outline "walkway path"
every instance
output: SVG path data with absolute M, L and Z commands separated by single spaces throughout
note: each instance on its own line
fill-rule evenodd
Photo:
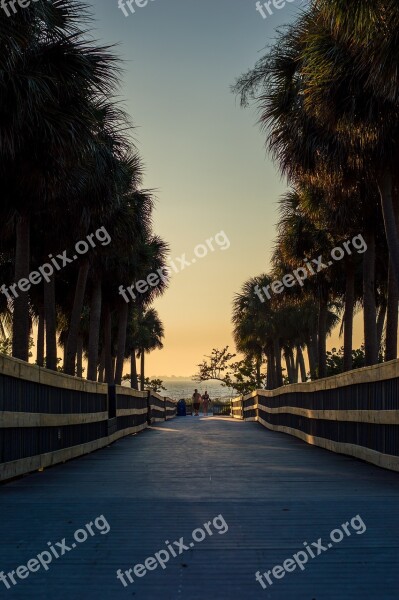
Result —
M 107 527 L 102 520 L 91 526 L 95 534 L 49 565 L 49 570 L 32 573 L 9 590 L 0 582 L 0 597 L 57 600 L 76 600 L 134 598 L 140 600 L 253 600 L 265 598 L 279 600 L 311 600 L 398 599 L 399 593 L 399 475 L 314 447 L 283 434 L 272 433 L 255 423 L 245 423 L 224 418 L 200 418 L 186 417 L 163 423 L 88 456 L 24 478 L 0 487 L 1 534 L 0 571 L 10 572 L 48 548 L 47 541 L 70 543 L 75 531 L 103 514 L 110 527 L 109 533 L 102 535 L 98 529 Z M 287 573 L 263 589 L 255 579 L 255 571 L 268 572 L 303 548 L 303 542 L 329 541 L 330 532 L 359 514 L 368 529 L 361 535 L 354 532 L 306 564 L 305 569 Z M 208 522 L 213 535 L 204 532 L 205 540 L 168 562 L 164 571 L 158 566 L 125 588 L 116 577 L 117 569 L 128 570 L 165 547 L 165 540 L 172 542 L 182 537 L 188 546 L 193 530 Z

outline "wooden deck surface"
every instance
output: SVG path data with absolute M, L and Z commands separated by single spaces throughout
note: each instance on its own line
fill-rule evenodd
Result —
M 10 572 L 48 548 L 47 541 L 73 540 L 74 531 L 103 514 L 111 528 L 107 535 L 98 533 L 51 563 L 47 572 L 41 569 L 8 590 L 0 581 L 0 597 L 55 600 L 123 599 L 152 600 L 254 600 L 263 598 L 279 600 L 308 600 L 399 599 L 399 478 L 397 474 L 311 446 L 284 434 L 270 432 L 258 424 L 219 418 L 183 417 L 161 424 L 90 455 L 7 484 L 0 487 L 1 534 L 0 571 Z M 223 535 L 216 533 L 168 562 L 164 571 L 159 567 L 125 588 L 116 578 L 116 570 L 132 568 L 165 547 L 165 540 L 172 542 L 182 537 L 189 543 L 192 531 L 221 514 L 230 529 Z M 354 533 L 307 563 L 304 571 L 296 570 L 264 589 L 255 580 L 255 571 L 269 571 L 305 547 L 302 542 L 329 541 L 329 532 L 359 514 L 368 528 L 361 536 Z

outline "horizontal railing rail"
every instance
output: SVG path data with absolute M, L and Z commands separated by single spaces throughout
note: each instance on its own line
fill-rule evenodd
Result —
M 177 402 L 168 397 L 164 397 L 154 391 L 150 391 L 148 394 L 149 420 L 152 423 L 168 420 L 175 417 L 177 412 Z
M 116 430 L 124 435 L 128 435 L 131 433 L 136 433 L 147 427 L 147 415 L 148 411 L 147 406 L 147 392 L 141 392 L 127 387 L 119 386 L 115 386 L 116 392 L 116 421 L 117 423 Z
M 306 442 L 335 452 L 349 455 L 391 470 L 399 471 L 399 361 L 396 360 L 308 383 L 289 385 L 272 391 L 258 390 L 246 396 L 234 399 L 232 403 L 232 417 L 249 421 L 257 421 L 269 429 L 290 434 L 299 438 Z
M 165 414 L 165 420 L 169 420 L 174 418 L 177 414 L 177 401 L 173 400 L 172 399 L 167 397 L 165 400 L 166 413 Z
M 120 438 L 145 429 L 149 422 L 149 412 L 154 414 L 155 420 L 165 420 L 176 417 L 176 402 L 168 398 L 163 398 L 151 392 L 150 405 L 148 392 L 141 392 L 121 386 L 108 386 L 55 372 L 0 354 L 0 482 L 83 455 L 108 445 Z

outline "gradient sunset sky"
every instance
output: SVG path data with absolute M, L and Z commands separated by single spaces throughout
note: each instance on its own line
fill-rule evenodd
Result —
M 152 375 L 170 375 L 191 376 L 202 359 L 213 347 L 234 346 L 231 334 L 231 311 L 233 297 L 247 278 L 268 271 L 277 218 L 277 200 L 286 187 L 265 151 L 264 138 L 256 124 L 256 110 L 243 110 L 229 88 L 240 74 L 250 68 L 274 39 L 278 27 L 291 21 L 304 5 L 300 0 L 287 5 L 264 20 L 255 9 L 255 0 L 152 0 L 127 18 L 119 8 L 117 0 L 96 0 L 93 7 L 95 37 L 105 44 L 118 43 L 117 51 L 124 62 L 123 84 L 120 94 L 136 127 L 134 136 L 146 166 L 145 187 L 156 188 L 157 202 L 154 218 L 155 231 L 170 243 L 172 259 L 185 253 L 191 261 L 194 247 L 223 230 L 232 244 L 228 250 L 217 249 L 173 276 L 169 290 L 155 305 L 165 326 L 164 350 L 152 353 L 147 360 L 147 374 Z

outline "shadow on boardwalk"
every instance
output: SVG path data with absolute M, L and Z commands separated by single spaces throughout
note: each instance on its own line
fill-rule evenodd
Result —
M 10 572 L 48 548 L 47 543 L 73 538 L 74 531 L 103 514 L 111 527 L 107 535 L 97 534 L 53 562 L 47 572 L 41 569 L 8 590 L 0 582 L 2 597 L 61 600 L 137 598 L 141 600 L 246 600 L 272 598 L 278 600 L 397 599 L 399 595 L 399 479 L 397 474 L 308 445 L 287 435 L 270 432 L 255 423 L 245 423 L 223 418 L 199 418 L 185 417 L 161 424 L 88 456 L 2 486 L 0 490 L 1 532 L 0 571 Z M 255 580 L 255 572 L 271 570 L 303 548 L 303 543 L 329 538 L 329 532 L 359 514 L 368 528 L 363 535 L 352 534 L 327 552 L 308 562 L 304 571 L 297 569 L 264 590 Z M 167 563 L 165 570 L 158 567 L 125 588 L 116 577 L 116 570 L 132 568 L 165 547 L 165 540 L 191 540 L 191 532 L 221 514 L 230 528 L 224 535 L 213 534 Z

